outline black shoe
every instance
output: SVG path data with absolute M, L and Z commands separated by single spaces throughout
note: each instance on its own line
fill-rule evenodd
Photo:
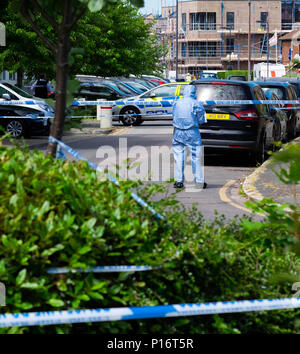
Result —
M 184 186 L 185 185 L 181 182 L 175 182 L 174 184 L 174 188 L 179 189 L 179 188 L 183 188 Z

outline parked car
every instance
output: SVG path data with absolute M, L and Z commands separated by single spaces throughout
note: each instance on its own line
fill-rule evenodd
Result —
M 240 104 L 236 105 L 205 105 L 207 121 L 200 128 L 203 143 L 206 148 L 227 149 L 246 151 L 250 153 L 251 158 L 257 162 L 262 163 L 265 159 L 267 149 L 272 148 L 275 139 L 274 132 L 274 120 L 267 104 Z M 203 80 L 193 81 L 191 84 L 196 86 L 197 92 L 197 99 L 200 101 L 215 100 L 266 100 L 266 96 L 260 86 L 252 82 L 224 80 L 215 80 Z
M 34 96 L 11 84 L 6 82 L 0 82 L 0 101 L 5 101 L 16 100 L 20 101 L 24 103 L 17 104 L 17 106 L 23 106 L 27 100 L 34 102 L 30 105 L 26 104 L 26 107 L 33 109 L 40 112 L 45 116 L 54 117 L 54 109 L 43 100 L 44 99 L 34 97 Z M 35 103 L 38 101 L 43 103 Z
M 218 77 L 217 73 L 207 72 L 201 72 L 199 75 L 199 79 L 218 79 Z
M 300 77 L 270 77 L 268 78 L 263 81 L 278 82 L 285 82 L 289 83 L 295 88 L 297 96 L 300 100 Z M 261 81 L 263 80 L 258 80 Z
M 113 107 L 112 113 L 114 121 L 121 121 L 125 126 L 134 125 L 139 125 L 145 120 L 161 120 L 172 119 L 172 109 L 173 101 L 182 97 L 183 87 L 189 83 L 184 82 L 180 83 L 172 83 L 164 84 L 152 89 L 141 95 L 123 100 L 123 102 L 116 102 L 116 106 Z
M 278 96 L 280 100 L 298 100 L 297 95 L 295 89 L 291 84 L 286 82 L 264 81 L 254 81 L 261 86 L 264 91 L 270 90 Z M 296 104 L 285 104 L 284 108 L 288 116 L 288 135 L 290 139 L 295 138 L 300 131 L 300 110 L 296 107 L 300 106 Z
M 137 82 L 124 79 L 120 81 L 122 82 L 122 83 L 130 88 L 135 90 L 137 94 L 141 94 L 149 90 L 148 89 L 145 85 Z
M 147 79 L 153 83 L 157 86 L 167 83 L 169 83 L 169 80 L 164 79 L 160 77 L 152 75 L 142 75 L 143 78 Z
M 12 137 L 17 138 L 24 137 L 24 136 L 28 137 L 32 135 L 48 135 L 50 130 L 50 118 L 46 116 L 41 110 L 37 110 L 26 106 L 4 105 L 0 105 L 0 124 L 6 132 L 10 133 Z
M 247 81 L 246 77 L 243 75 L 229 75 L 227 78 L 227 80 L 234 80 L 243 81 Z
M 269 105 L 270 107 L 270 111 L 275 123 L 274 128 L 277 131 L 274 133 L 274 137 L 275 141 L 279 141 L 286 142 L 288 139 L 288 116 L 286 112 L 284 110 L 284 105 L 279 103 L 274 105 L 274 103 Z M 279 99 L 277 95 L 273 92 L 270 90 L 266 90 L 265 93 L 267 100 L 275 101 L 279 101 Z
M 85 100 L 92 101 L 99 99 L 103 99 L 113 101 L 124 98 L 133 96 L 132 94 L 126 93 L 120 90 L 117 86 L 110 83 L 102 82 L 87 82 L 81 84 L 78 92 L 74 95 L 76 99 L 84 98 Z

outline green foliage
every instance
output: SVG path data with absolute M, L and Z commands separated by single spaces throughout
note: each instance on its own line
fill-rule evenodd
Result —
M 224 300 L 286 297 L 291 295 L 291 283 L 277 284 L 268 282 L 276 273 L 288 269 L 296 274 L 298 260 L 292 250 L 286 250 L 287 245 L 293 244 L 294 236 L 283 226 L 254 222 L 250 218 L 227 220 L 219 216 L 213 222 L 205 222 L 196 209 L 187 210 L 172 197 L 167 196 L 159 202 L 151 202 L 152 206 L 165 215 L 167 222 L 162 222 L 140 207 L 130 196 L 127 188 L 131 188 L 148 201 L 154 200 L 157 193 L 165 193 L 164 185 L 145 185 L 140 182 L 121 182 L 121 189 L 105 180 L 92 171 L 85 162 L 64 162 L 38 152 L 22 151 L 18 148 L 7 148 L 0 146 L 0 279 L 7 287 L 7 307 L 0 308 L 1 312 L 12 313 L 30 311 L 129 306 L 139 306 Z M 172 318 L 93 324 L 83 324 L 5 329 L 0 329 L 0 333 L 188 333 L 285 333 L 296 332 L 294 319 L 300 314 L 298 310 L 213 316 L 202 316 L 177 319 Z M 72 273 L 61 275 L 51 275 L 46 272 L 48 267 L 66 266 L 71 268 L 118 264 L 146 264 L 162 267 L 150 272 L 115 274 Z
M 82 46 L 84 49 L 84 54 L 74 55 L 75 61 L 71 68 L 71 72 L 75 74 L 86 74 L 102 76 L 129 76 L 129 74 L 150 74 L 154 72 L 162 70 L 158 65 L 160 57 L 163 55 L 164 47 L 157 45 L 157 38 L 151 32 L 151 24 L 146 24 L 143 16 L 138 13 L 137 9 L 127 2 L 120 2 L 106 5 L 101 12 L 87 13 L 79 22 L 72 34 L 72 42 L 77 46 Z
M 151 34 L 151 24 L 146 24 L 143 17 L 129 2 L 90 0 L 87 1 L 89 9 L 74 28 L 71 37 L 73 47 L 69 56 L 70 67 L 69 71 L 70 75 L 83 74 L 110 76 L 151 73 L 162 70 L 158 65 L 160 56 L 165 52 L 162 47 L 157 45 L 157 38 Z M 38 77 L 41 73 L 45 73 L 49 79 L 55 78 L 56 72 L 55 58 L 53 54 L 18 12 L 15 3 L 4 1 L 2 8 L 4 9 L 1 20 L 6 26 L 8 47 L 0 48 L 0 64 L 2 68 L 11 72 L 24 71 L 29 78 Z M 42 34 L 54 44 L 57 40 L 57 34 L 51 25 L 45 21 L 40 14 L 35 13 L 35 20 Z M 57 10 L 50 8 L 48 12 L 58 19 Z M 141 1 L 130 1 L 136 5 L 141 6 Z
M 228 70 L 230 71 L 220 72 L 217 73 L 219 78 L 222 79 L 227 79 L 228 76 L 233 75 L 241 75 L 245 76 L 246 80 L 248 80 L 248 70 Z M 251 79 L 253 79 L 253 71 L 251 71 Z

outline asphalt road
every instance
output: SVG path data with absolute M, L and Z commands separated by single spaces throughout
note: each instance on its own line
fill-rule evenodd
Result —
M 146 178 L 151 169 L 155 184 L 168 177 L 173 178 L 173 167 L 174 163 L 171 152 L 172 130 L 171 122 L 144 122 L 141 126 L 124 128 L 117 123 L 114 124 L 120 128 L 111 135 L 103 136 L 79 135 L 65 136 L 63 141 L 95 163 L 113 166 L 115 162 L 120 166 L 124 166 L 123 162 L 126 157 L 133 157 L 131 161 L 137 160 L 141 165 L 132 169 L 131 175 Z M 213 219 L 216 210 L 219 214 L 223 214 L 229 219 L 236 215 L 251 214 L 244 204 L 245 200 L 240 193 L 240 184 L 243 178 L 251 173 L 255 169 L 248 163 L 246 155 L 235 152 L 230 152 L 223 154 L 210 152 L 205 149 L 204 167 L 205 179 L 208 184 L 208 188 L 204 190 L 196 190 L 191 182 L 185 183 L 185 189 L 177 194 L 177 198 L 188 207 L 195 203 L 205 218 Z M 47 144 L 47 137 L 36 137 L 25 141 L 30 147 L 45 151 Z M 158 164 L 158 154 L 156 149 L 165 149 L 165 159 Z M 191 165 L 188 159 L 186 178 L 192 180 Z M 168 188 L 171 193 L 175 192 L 171 183 Z M 128 171 L 121 167 L 121 172 Z M 170 154 L 170 164 L 167 158 Z

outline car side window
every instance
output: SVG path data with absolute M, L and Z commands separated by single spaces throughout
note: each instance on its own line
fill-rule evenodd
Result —
M 7 90 L 2 87 L 0 87 L 0 98 L 2 98 L 2 95 L 5 94 L 9 94 L 12 100 L 18 100 L 18 97 L 17 97 Z
M 260 104 L 256 105 L 257 110 L 258 110 L 260 115 L 265 116 L 269 115 L 270 113 L 269 105 L 265 104 Z M 253 90 L 255 97 L 256 100 L 260 100 L 261 101 L 266 100 L 266 97 L 263 91 L 260 87 L 256 86 Z
M 177 85 L 169 85 L 165 86 L 160 86 L 155 89 L 151 90 L 152 91 L 140 97 L 146 98 L 151 97 L 150 95 L 154 93 L 156 97 L 168 97 L 175 96 L 176 88 L 177 90 Z
M 113 94 L 114 91 L 108 87 L 104 86 L 91 86 L 90 91 L 91 89 L 91 92 L 97 93 L 103 95 L 108 96 L 112 94 Z

